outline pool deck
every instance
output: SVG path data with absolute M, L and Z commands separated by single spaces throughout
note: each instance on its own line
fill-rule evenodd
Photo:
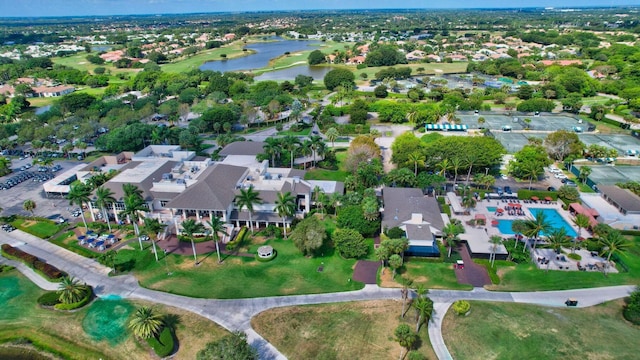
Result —
M 492 220 L 526 220 L 535 218 L 529 208 L 540 209 L 555 209 L 571 228 L 580 236 L 577 227 L 573 226 L 573 221 L 568 211 L 562 209 L 561 202 L 555 201 L 548 203 L 544 201 L 537 201 L 537 203 L 526 203 L 522 200 L 514 200 L 503 202 L 503 200 L 482 200 L 477 202 L 475 209 L 472 210 L 470 215 L 453 215 L 453 217 L 461 221 L 465 229 L 465 233 L 461 234 L 460 238 L 468 243 L 470 251 L 474 254 L 490 254 L 492 245 L 489 241 L 490 237 L 496 235 L 505 239 L 509 238 L 513 238 L 513 234 L 505 234 L 501 233 L 497 226 L 491 226 Z M 521 205 L 525 215 L 524 216 L 510 215 L 505 211 L 499 216 L 494 212 L 489 211 L 487 207 L 495 207 L 504 209 L 510 203 L 516 203 Z M 486 225 L 482 226 L 478 225 L 474 226 L 470 226 L 466 222 L 475 218 L 475 214 L 482 214 L 486 216 Z M 499 245 L 496 253 L 498 256 L 509 254 L 503 245 Z

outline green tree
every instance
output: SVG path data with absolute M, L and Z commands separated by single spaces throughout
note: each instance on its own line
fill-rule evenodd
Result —
M 305 255 L 313 255 L 315 251 L 322 247 L 327 236 L 324 224 L 315 216 L 310 216 L 299 223 L 290 235 L 290 237 L 298 249 Z
M 576 133 L 564 130 L 559 130 L 549 134 L 545 139 L 544 144 L 550 156 L 551 156 L 560 162 L 571 155 L 578 156 L 582 156 L 585 147 Z
M 334 127 L 330 127 L 325 133 L 326 138 L 327 136 L 327 140 L 331 142 L 333 148 L 335 146 L 334 142 L 336 141 L 339 135 L 339 134 L 338 130 Z
M 403 264 L 403 259 L 400 255 L 396 254 L 393 254 L 389 256 L 388 262 L 393 271 L 392 278 L 395 278 L 397 271 Z
M 518 235 L 521 235 L 526 233 L 528 228 L 526 221 L 521 219 L 517 219 L 512 222 L 511 226 L 511 230 L 515 233 L 516 237 L 516 241 L 514 249 L 517 249 L 518 242 L 517 237 L 518 239 Z M 523 250 L 524 252 L 525 248 L 523 245 Z
M 566 185 L 563 185 L 558 188 L 557 194 L 559 198 L 572 202 L 576 201 L 579 199 L 580 195 L 578 190 L 574 187 Z
M 219 234 L 222 233 L 226 235 L 226 229 L 224 225 L 224 221 L 220 218 L 213 215 L 210 220 L 207 224 L 210 228 L 212 233 L 212 236 L 216 246 L 216 251 L 218 259 L 218 263 L 222 263 L 219 246 Z
M 120 214 L 126 216 L 133 225 L 136 236 L 138 236 L 139 240 L 140 249 L 143 249 L 142 243 L 140 237 L 140 232 L 138 224 L 139 224 L 141 216 L 140 212 L 147 210 L 146 206 L 143 199 L 136 195 L 131 195 L 124 198 L 124 205 L 125 209 L 120 212 Z
M 248 344 L 246 334 L 237 330 L 231 334 L 224 337 L 218 341 L 207 343 L 204 349 L 200 350 L 197 354 L 196 360 L 258 360 L 258 355 L 257 350 Z
M 33 217 L 37 204 L 36 206 L 36 202 L 30 199 L 28 199 L 23 202 L 23 209 L 26 211 L 30 212 Z
M 337 217 L 337 226 L 340 228 L 349 228 L 357 231 L 364 236 L 371 236 L 377 232 L 380 228 L 380 220 L 379 218 L 373 221 L 367 220 L 364 216 L 364 211 L 362 205 L 349 205 L 341 207 Z
M 135 336 L 145 339 L 157 336 L 164 326 L 163 316 L 159 314 L 152 308 L 144 306 L 137 309 L 129 322 L 128 326 Z
M 367 255 L 368 251 L 368 246 L 362 235 L 355 230 L 351 229 L 336 229 L 332 235 L 333 242 L 340 255 L 345 258 L 361 258 Z
M 57 294 L 59 295 L 59 302 L 66 304 L 76 303 L 82 300 L 86 295 L 90 288 L 85 284 L 81 284 L 78 280 L 70 276 L 66 276 L 62 278 L 58 288 Z
M 194 219 L 188 219 L 183 221 L 181 225 L 183 231 L 187 236 L 191 242 L 194 257 L 194 261 L 196 265 L 198 264 L 197 260 L 197 256 L 194 239 L 194 234 L 198 233 L 202 233 L 206 230 L 203 224 L 195 221 Z
M 547 235 L 546 240 L 550 248 L 551 248 L 558 254 L 560 253 L 562 248 L 569 246 L 570 241 L 565 228 L 561 227 L 563 228 L 558 228 L 554 229 Z M 549 266 L 547 266 L 548 271 Z
M 607 270 L 609 266 L 611 258 L 614 254 L 618 255 L 622 254 L 632 245 L 620 232 L 616 230 L 612 230 L 604 236 L 598 238 L 599 245 L 602 245 L 602 254 L 607 256 L 607 263 L 604 269 L 605 275 L 607 274 Z
M 446 224 L 442 231 L 444 238 L 446 244 L 448 248 L 448 257 L 451 257 L 452 248 L 458 244 L 460 240 L 458 236 L 465 231 L 461 224 L 453 222 L 449 222 L 451 223 Z
M 416 298 L 413 303 L 413 307 L 414 307 L 417 313 L 416 330 L 414 331 L 419 332 L 421 325 L 429 322 L 432 316 L 434 308 L 433 302 L 426 294 Z
M 336 87 L 343 85 L 345 83 L 352 87 L 355 86 L 355 75 L 350 70 L 343 68 L 337 68 L 330 71 L 325 75 L 324 80 L 325 87 L 332 92 Z
M 259 193 L 254 188 L 252 184 L 249 188 L 245 189 L 240 189 L 240 193 L 235 196 L 235 202 L 237 207 L 240 212 L 244 209 L 248 210 L 249 216 L 249 223 L 252 234 L 253 234 L 253 228 L 252 215 L 254 211 L 254 206 L 262 204 L 262 200 L 259 195 Z
M 415 169 L 415 173 L 417 176 L 417 163 L 410 159 L 414 159 L 419 162 L 424 163 L 424 158 L 423 151 L 424 143 L 411 132 L 406 132 L 395 138 L 391 146 L 392 154 L 391 162 L 392 162 L 401 166 L 406 166 L 408 165 Z
M 394 330 L 394 337 L 397 342 L 407 351 L 411 350 L 416 342 L 418 338 L 417 336 L 411 329 L 408 324 L 401 324 Z M 403 358 L 403 353 L 401 353 L 399 358 Z
M 67 196 L 70 205 L 75 205 L 79 206 L 82 218 L 84 224 L 86 229 L 88 230 L 86 219 L 84 215 L 83 206 L 85 203 L 89 203 L 90 199 L 89 197 L 90 191 L 87 186 L 80 182 L 76 182 L 71 184 L 69 192 Z
M 326 62 L 325 55 L 319 50 L 315 50 L 310 53 L 308 57 L 308 61 L 309 65 L 317 65 Z
M 552 227 L 547 218 L 545 214 L 541 211 L 535 213 L 534 219 L 530 219 L 525 221 L 526 226 L 526 230 L 524 234 L 526 236 L 534 239 L 534 243 L 533 248 L 535 250 L 540 234 L 543 233 L 547 234 L 551 231 Z
M 582 229 L 588 229 L 591 225 L 591 223 L 589 217 L 583 214 L 577 214 L 573 220 L 574 224 L 578 227 L 578 237 L 582 236 Z M 574 241 L 574 245 L 572 250 L 575 251 L 575 242 Z
M 151 240 L 154 254 L 156 262 L 159 260 L 157 251 L 156 246 L 156 242 L 158 238 L 158 234 L 167 226 L 155 218 L 144 218 L 144 232 L 148 235 Z
M 584 183 L 586 183 L 587 180 L 592 171 L 592 168 L 588 166 L 581 166 L 580 168 L 579 179 Z
M 292 169 L 294 164 L 295 154 L 296 150 L 301 146 L 300 140 L 296 137 L 291 135 L 289 135 L 283 138 L 282 139 L 281 144 L 283 148 L 284 149 L 290 152 L 290 168 Z
M 109 232 L 111 232 L 111 228 L 109 218 L 109 214 L 107 210 L 108 206 L 116 202 L 114 194 L 110 189 L 103 186 L 99 186 L 101 187 L 96 188 L 95 193 L 96 198 L 95 199 L 96 206 L 99 207 L 106 222 L 108 226 Z
M 283 224 L 284 238 L 287 238 L 286 222 L 286 218 L 289 217 L 294 216 L 296 207 L 295 200 L 294 196 L 289 192 L 284 193 L 278 193 L 277 198 L 275 202 L 275 209 L 278 214 L 282 219 Z

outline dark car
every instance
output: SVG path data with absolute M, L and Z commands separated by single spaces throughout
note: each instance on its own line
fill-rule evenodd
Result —
M 508 194 L 512 194 L 512 190 L 510 186 L 505 186 L 504 188 L 504 192 Z
M 547 191 L 557 191 L 557 189 L 555 187 L 551 186 L 547 188 Z

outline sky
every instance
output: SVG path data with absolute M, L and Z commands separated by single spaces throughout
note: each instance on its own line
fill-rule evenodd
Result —
M 525 7 L 570 7 L 640 5 L 640 0 L 529 0 L 525 1 L 503 0 L 448 0 L 444 1 L 412 0 L 395 1 L 383 0 L 0 0 L 0 17 L 78 16 L 97 15 L 160 14 L 253 11 L 278 10 L 346 9 L 422 8 L 502 8 Z

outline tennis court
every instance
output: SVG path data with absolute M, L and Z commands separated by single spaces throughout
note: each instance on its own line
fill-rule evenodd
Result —
M 496 114 L 455 114 L 461 120 L 461 124 L 466 125 L 471 129 L 475 129 L 482 127 L 494 130 L 500 130 L 505 126 L 509 126 L 514 130 L 523 130 L 528 127 L 530 130 L 539 131 L 549 131 L 566 130 L 573 131 L 574 126 L 580 126 L 585 132 L 588 125 L 579 123 L 577 119 L 566 115 L 538 115 L 540 116 L 515 114 L 516 115 Z M 482 116 L 485 120 L 484 124 L 479 124 L 477 120 Z M 531 121 L 527 123 L 524 119 L 528 119 Z
M 631 181 L 638 181 L 640 178 L 640 166 L 610 166 L 604 165 L 594 166 L 588 165 L 591 169 L 591 173 L 588 178 L 595 184 L 614 185 L 617 183 L 623 183 Z M 579 169 L 580 166 L 575 166 Z
M 599 134 L 578 134 L 579 139 L 587 146 L 594 144 L 616 149 L 619 153 L 619 156 L 625 156 L 626 150 L 640 150 L 640 140 L 630 135 L 618 134 L 609 134 L 605 135 Z M 505 148 L 510 154 L 518 151 L 528 143 L 528 138 L 532 137 L 544 139 L 547 137 L 548 133 L 516 132 L 505 132 L 498 130 L 492 132 L 497 140 L 500 141 Z

